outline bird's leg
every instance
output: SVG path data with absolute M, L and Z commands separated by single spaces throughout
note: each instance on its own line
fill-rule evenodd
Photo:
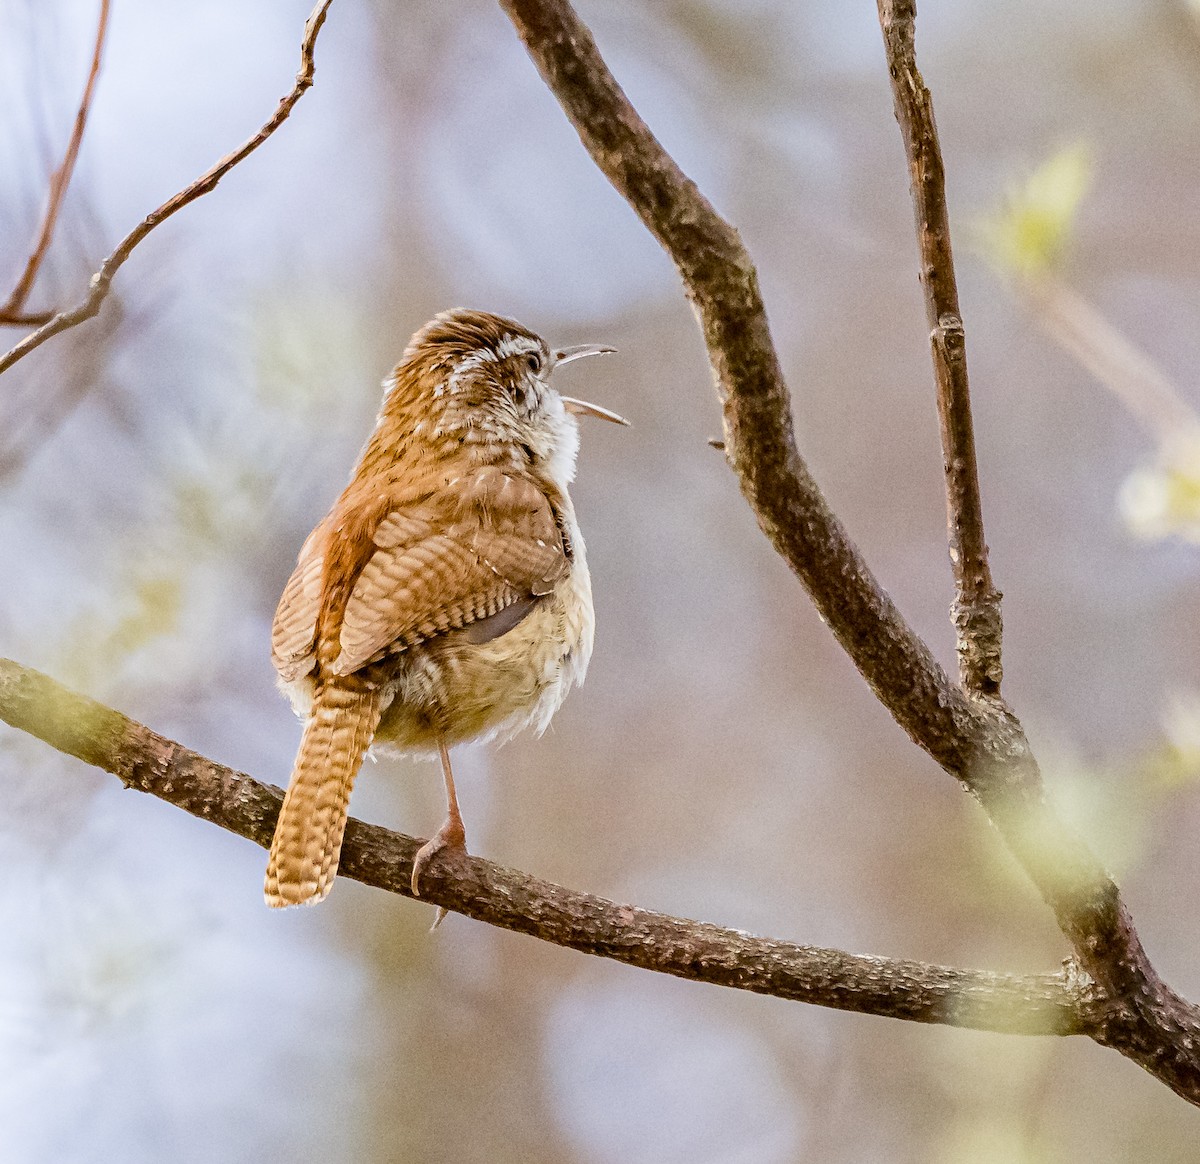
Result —
M 420 878 L 434 858 L 443 850 L 450 849 L 466 854 L 465 831 L 458 804 L 448 748 L 443 737 L 439 734 L 438 742 L 447 799 L 447 818 L 437 833 L 419 849 L 414 859 L 411 886 L 414 896 L 420 896 L 419 884 Z

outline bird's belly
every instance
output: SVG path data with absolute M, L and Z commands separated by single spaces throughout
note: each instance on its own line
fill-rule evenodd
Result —
M 404 751 L 436 749 L 439 733 L 449 745 L 477 738 L 509 738 L 528 726 L 543 731 L 571 687 L 583 680 L 592 647 L 594 622 L 588 573 L 580 552 L 566 578 L 513 629 L 486 643 L 470 643 L 463 633 L 451 633 L 404 652 L 393 661 L 394 670 L 388 684 L 394 694 L 375 735 L 376 746 Z

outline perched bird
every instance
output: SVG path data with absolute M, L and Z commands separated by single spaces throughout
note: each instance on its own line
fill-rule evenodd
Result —
M 562 395 L 549 384 L 552 373 L 570 360 L 614 350 L 594 345 L 554 350 L 520 323 L 488 313 L 459 309 L 440 314 L 415 334 L 389 380 L 376 426 L 342 495 L 305 542 L 274 617 L 271 649 L 280 684 L 306 725 L 270 850 L 264 896 L 271 907 L 318 903 L 328 893 L 336 874 L 351 790 L 365 753 L 372 743 L 405 752 L 440 754 L 447 798 L 447 818 L 436 835 L 419 850 L 411 876 L 414 894 L 430 861 L 443 849 L 466 849 L 448 749 L 461 741 L 513 735 L 529 725 L 542 732 L 572 685 L 583 681 L 593 642 L 593 605 L 584 548 L 567 488 L 575 473 L 579 414 L 627 424 L 613 412 Z

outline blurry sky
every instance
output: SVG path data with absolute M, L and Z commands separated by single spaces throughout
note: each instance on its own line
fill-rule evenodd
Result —
M 721 425 L 701 342 L 672 267 L 590 162 L 493 4 L 336 0 L 317 48 L 316 83 L 278 134 L 208 195 L 153 234 L 121 272 L 101 318 L 39 349 L 0 383 L 0 653 L 42 669 L 220 761 L 282 785 L 300 736 L 268 661 L 269 617 L 303 538 L 342 486 L 408 335 L 439 309 L 466 304 L 516 316 L 555 342 L 611 342 L 620 355 L 571 367 L 563 387 L 631 417 L 633 429 L 587 428 L 574 497 L 587 540 L 599 621 L 591 673 L 543 739 L 460 753 L 462 803 L 474 852 L 619 900 L 815 944 L 1012 971 L 1052 970 L 1069 951 L 979 812 L 880 709 L 759 533 L 711 437 Z M 1 842 L 10 855 L 0 919 L 0 1157 L 7 1161 L 793 1162 L 1194 1160 L 1195 1116 L 1157 1082 L 1095 1045 L 922 1028 L 661 979 L 452 918 L 430 937 L 431 909 L 342 881 L 321 909 L 274 915 L 261 905 L 263 852 L 6 730 L 0 733 Z M 1182 538 L 1138 539 L 1120 518 L 1121 483 L 1156 460 L 1154 441 L 1035 321 L 1030 301 L 970 248 L 977 225 L 1021 178 L 1063 147 L 1086 146 L 1094 175 L 1061 276 L 1194 401 L 1200 288 L 1200 28 L 1182 1 L 922 0 L 917 38 L 945 149 L 993 569 L 1005 597 L 1007 694 L 1028 725 L 1054 795 L 1119 877 L 1152 959 L 1177 990 L 1200 997 L 1200 795 L 1195 780 L 1200 549 Z M 872 3 L 778 0 L 588 1 L 579 7 L 626 92 L 685 168 L 739 228 L 757 260 L 808 463 L 885 585 L 949 667 L 953 653 L 937 432 L 906 175 Z M 108 52 L 60 232 L 30 307 L 66 306 L 121 234 L 262 124 L 295 75 L 305 3 L 114 1 Z M 87 70 L 97 4 L 0 0 L 0 281 L 19 272 Z M 353 812 L 420 836 L 440 822 L 440 781 L 433 765 L 393 760 L 365 768 Z

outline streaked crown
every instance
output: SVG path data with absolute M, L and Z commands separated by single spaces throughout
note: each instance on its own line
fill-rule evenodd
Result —
M 386 393 L 368 455 L 388 455 L 402 462 L 465 455 L 478 462 L 520 464 L 565 486 L 573 477 L 579 437 L 574 412 L 591 407 L 561 396 L 547 381 L 555 365 L 580 355 L 610 350 L 596 347 L 553 351 L 545 341 L 518 322 L 490 313 L 465 308 L 442 312 L 413 335 L 402 359 L 385 385 Z

